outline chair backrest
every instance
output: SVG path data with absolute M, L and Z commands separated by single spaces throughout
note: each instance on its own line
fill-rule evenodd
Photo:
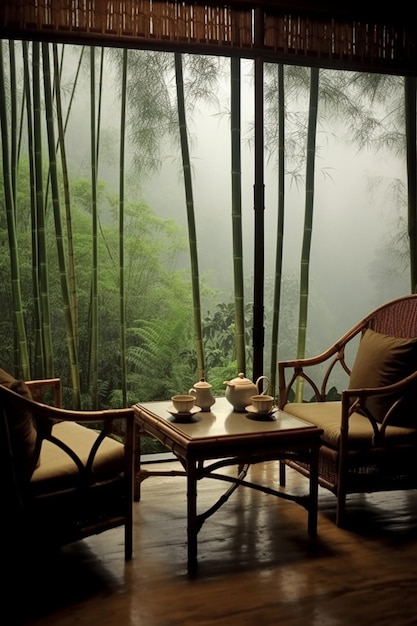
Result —
M 399 338 L 408 338 L 417 337 L 417 294 L 413 294 L 404 296 L 391 301 L 381 306 L 372 312 L 368 317 L 368 321 L 367 326 L 376 332 Z
M 1 516 L 0 525 L 5 532 L 14 537 L 14 545 L 25 537 L 29 543 L 35 545 L 49 544 L 54 546 L 63 545 L 120 525 L 125 526 L 125 559 L 132 558 L 132 519 L 134 432 L 134 408 L 87 411 L 68 410 L 31 399 L 30 386 L 37 398 L 41 398 L 43 382 L 54 404 L 60 404 L 61 392 L 58 378 L 43 381 L 32 381 L 27 385 L 21 381 L 12 382 L 13 388 L 0 384 L 0 466 L 3 487 L 2 502 L 5 514 Z M 113 427 L 124 429 L 124 436 L 112 437 Z

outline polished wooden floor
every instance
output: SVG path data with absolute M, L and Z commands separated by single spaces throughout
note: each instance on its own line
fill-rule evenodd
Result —
M 417 624 L 417 492 L 356 496 L 349 498 L 349 530 L 335 527 L 335 497 L 322 489 L 319 494 L 318 538 L 311 540 L 306 531 L 307 512 L 297 504 L 242 487 L 237 490 L 229 501 L 204 524 L 199 534 L 199 567 L 197 579 L 189 579 L 186 568 L 185 481 L 182 477 L 151 477 L 142 484 L 142 500 L 134 505 L 134 560 L 125 564 L 123 557 L 123 530 L 116 529 L 66 548 L 60 554 L 39 563 L 29 585 L 17 591 L 17 605 L 21 610 L 20 623 L 48 626 L 266 626 L 279 624 L 287 626 L 409 626 Z M 208 506 L 225 487 L 225 483 L 205 479 L 199 486 L 199 503 Z M 277 462 L 251 467 L 251 479 L 278 483 Z M 301 492 L 308 486 L 305 479 L 289 469 L 288 488 Z M 10 614 L 2 624 L 18 623 L 18 618 Z

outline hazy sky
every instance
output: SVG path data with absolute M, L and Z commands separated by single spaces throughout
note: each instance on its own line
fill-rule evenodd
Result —
M 406 179 L 405 164 L 388 154 L 361 153 L 347 144 L 340 129 L 320 125 L 317 141 L 319 153 L 316 163 L 313 232 L 310 265 L 310 299 L 309 326 L 316 343 L 324 343 L 326 331 L 334 339 L 370 310 L 387 299 L 410 291 L 408 271 L 394 280 L 384 280 L 384 262 L 390 269 L 392 261 L 385 239 L 401 215 L 405 216 L 405 206 L 398 208 L 387 192 L 389 182 L 394 178 Z M 190 148 L 193 171 L 193 188 L 199 256 L 200 275 L 210 272 L 212 283 L 232 297 L 231 180 L 228 84 L 226 80 L 219 95 L 219 108 L 196 107 L 189 118 Z M 242 208 L 245 264 L 248 282 L 251 283 L 253 271 L 253 189 L 254 167 L 253 143 L 249 145 L 253 120 L 253 88 L 250 73 L 251 61 L 242 64 L 244 77 L 242 91 Z M 173 218 L 184 227 L 186 233 L 187 223 L 180 153 L 174 155 L 170 146 L 160 172 L 143 186 L 143 199 L 162 217 Z M 305 191 L 302 183 L 299 188 L 287 176 L 284 245 L 284 275 L 298 278 L 303 234 Z M 277 176 L 274 164 L 265 161 L 265 276 L 272 281 L 275 268 L 277 197 Z M 88 162 L 88 135 L 83 137 L 83 124 L 89 124 L 89 97 L 76 101 L 78 113 L 73 120 L 75 163 L 81 169 L 84 162 Z M 111 129 L 117 139 L 120 106 L 114 86 L 108 76 L 109 89 L 106 93 L 102 112 L 104 128 Z M 118 141 L 113 141 L 114 158 L 111 165 L 100 166 L 99 175 L 110 177 L 116 190 L 118 183 L 118 168 L 114 166 L 118 157 Z M 375 283 L 369 268 L 377 262 L 380 267 L 380 283 Z M 331 312 L 333 319 L 330 329 L 322 323 L 323 309 Z M 383 179 L 371 192 L 369 183 L 377 178 Z M 272 293 L 265 293 L 266 307 L 270 305 Z M 186 265 L 189 258 L 184 254 L 183 260 Z
M 353 147 L 349 147 L 335 127 L 327 134 L 321 129 L 317 143 L 321 151 L 316 163 L 313 232 L 311 251 L 311 294 L 327 300 L 328 306 L 339 309 L 340 332 L 386 298 L 386 293 L 381 294 L 371 281 L 369 267 L 390 228 L 397 211 L 387 193 L 387 186 L 395 176 L 405 180 L 405 164 L 387 154 L 360 153 Z M 230 131 L 228 118 L 200 110 L 193 117 L 194 149 L 192 153 L 194 193 L 198 242 L 201 249 L 200 271 L 213 266 L 221 279 L 228 275 L 231 281 L 231 268 Z M 284 247 L 284 272 L 299 274 L 304 216 L 305 190 L 287 178 Z M 167 217 L 175 214 L 186 226 L 185 207 L 181 174 L 175 166 L 167 164 L 159 176 L 144 187 L 144 194 L 156 211 Z M 243 132 L 242 205 L 245 245 L 244 253 L 246 266 L 251 273 L 253 265 L 253 194 L 254 156 L 246 141 L 250 119 L 244 117 L 242 121 Z M 273 276 L 275 265 L 277 197 L 277 177 L 274 164 L 265 162 L 265 259 L 265 275 Z M 401 280 L 394 282 L 389 298 L 409 291 L 408 273 Z M 251 104 L 253 96 L 250 85 L 245 91 L 244 110 L 251 116 L 253 108 Z M 382 176 L 385 180 L 371 190 L 371 182 Z

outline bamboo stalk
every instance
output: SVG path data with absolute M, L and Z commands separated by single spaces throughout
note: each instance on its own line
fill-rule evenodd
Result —
M 195 220 L 191 169 L 187 133 L 185 106 L 182 59 L 182 55 L 175 52 L 175 66 L 178 112 L 179 127 L 181 146 L 184 180 L 189 241 L 193 301 L 194 323 L 195 343 L 197 359 L 197 374 L 199 379 L 205 376 L 204 352 L 202 336 L 201 310 L 199 276 L 197 242 Z
M 232 56 L 231 63 L 231 169 L 232 204 L 232 226 L 233 248 L 234 288 L 235 310 L 235 335 L 237 368 L 238 372 L 246 372 L 245 327 L 244 304 L 243 259 L 242 224 L 241 178 L 241 76 L 240 59 Z
M 6 106 L 5 75 L 4 70 L 3 47 L 0 42 L 0 120 L 2 136 L 2 156 L 4 187 L 10 259 L 11 281 L 14 314 L 16 325 L 17 341 L 19 348 L 20 363 L 22 374 L 25 378 L 30 375 L 26 335 L 22 303 L 19 264 L 13 196 L 11 177 L 9 146 L 8 135 L 8 124 Z
M 66 325 L 67 342 L 73 393 L 73 404 L 75 409 L 80 409 L 81 403 L 78 364 L 78 360 L 71 305 L 67 274 L 65 249 L 61 219 L 60 197 L 59 188 L 54 124 L 54 118 L 52 96 L 52 85 L 50 69 L 49 43 L 43 43 L 42 48 L 45 106 L 50 172 L 52 199 L 58 260 L 64 316 Z M 60 86 L 58 81 L 56 93 L 58 93 Z M 59 116 L 61 112 L 58 107 Z
M 300 274 L 299 326 L 298 331 L 297 359 L 305 356 L 308 309 L 310 255 L 313 221 L 314 197 L 315 156 L 316 148 L 316 132 L 318 108 L 319 76 L 319 68 L 312 68 L 310 71 L 310 96 L 307 141 L 306 180 L 304 231 L 302 247 Z M 302 402 L 303 380 L 298 378 L 296 389 L 296 397 L 298 402 Z

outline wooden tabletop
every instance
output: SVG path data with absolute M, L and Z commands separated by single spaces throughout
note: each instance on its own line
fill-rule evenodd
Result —
M 170 401 L 137 403 L 134 407 L 139 425 L 139 430 L 154 436 L 177 454 L 184 457 L 192 450 L 206 458 L 218 456 L 224 449 L 233 454 L 246 449 L 249 444 L 253 453 L 266 451 L 270 448 L 308 445 L 319 440 L 321 430 L 312 425 L 277 409 L 271 418 L 261 419 L 248 413 L 235 412 L 232 406 L 225 397 L 219 397 L 209 412 L 199 412 L 192 416 L 191 421 L 184 422 L 177 419 L 168 412 L 173 408 Z

